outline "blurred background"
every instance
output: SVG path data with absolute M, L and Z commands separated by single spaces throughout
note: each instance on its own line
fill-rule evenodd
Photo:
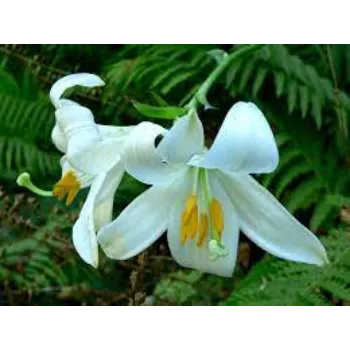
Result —
M 50 87 L 60 77 L 75 72 L 90 72 L 101 76 L 107 84 L 101 89 L 75 89 L 73 99 L 93 110 L 97 123 L 119 125 L 137 124 L 144 119 L 132 105 L 131 100 L 152 104 L 184 105 L 217 64 L 207 52 L 214 49 L 237 50 L 237 45 L 1 45 L 0 50 L 0 305 L 348 305 L 350 301 L 350 153 L 348 116 L 350 112 L 350 47 L 346 45 L 269 45 L 247 57 L 233 63 L 222 75 L 207 98 L 216 109 L 200 110 L 200 116 L 205 126 L 208 146 L 214 138 L 228 109 L 238 100 L 253 101 L 263 110 L 273 129 L 279 146 L 281 161 L 276 173 L 257 177 L 299 220 L 319 236 L 327 248 L 331 265 L 321 268 L 283 261 L 266 254 L 241 234 L 238 262 L 232 279 L 217 277 L 182 268 L 175 263 L 169 253 L 165 237 L 136 258 L 121 262 L 113 261 L 101 256 L 101 264 L 97 271 L 80 260 L 71 243 L 71 230 L 86 195 L 83 190 L 70 208 L 53 198 L 40 198 L 17 186 L 15 179 L 23 171 L 31 172 L 33 183 L 49 190 L 60 179 L 59 153 L 51 142 L 50 136 L 54 121 L 54 109 L 48 98 Z M 146 187 L 126 175 L 115 198 L 115 216 Z M 172 124 L 165 121 L 163 125 L 168 127 Z

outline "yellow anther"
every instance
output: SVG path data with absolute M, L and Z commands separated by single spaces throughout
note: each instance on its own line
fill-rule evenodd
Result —
M 222 207 L 220 203 L 214 198 L 213 198 L 210 204 L 210 216 L 213 227 L 217 232 L 218 233 L 220 238 L 221 238 L 223 230 L 224 230 L 224 216 Z
M 208 217 L 206 213 L 200 213 L 199 226 L 198 225 L 199 237 L 197 242 L 197 246 L 200 247 L 202 246 L 204 242 L 208 235 Z
M 64 176 L 56 183 L 58 184 L 54 185 L 53 192 L 54 196 L 56 196 L 59 200 L 63 200 L 66 195 L 67 195 L 66 204 L 68 206 L 72 203 L 79 191 L 81 187 L 81 185 L 73 171 L 69 171 L 64 174 Z
M 187 199 L 185 205 L 184 216 L 184 220 L 185 220 L 187 224 L 191 219 L 195 211 L 198 215 L 198 210 L 197 197 L 194 195 L 190 195 Z
M 180 241 L 181 245 L 184 245 L 187 239 L 188 233 L 188 225 L 186 225 L 185 220 L 185 213 L 184 211 L 181 217 L 180 237 Z
M 197 200 L 196 196 L 192 195 L 187 198 L 185 205 L 185 208 L 181 218 L 181 236 L 180 241 L 184 243 L 185 243 L 187 238 L 194 239 L 198 230 L 198 209 Z

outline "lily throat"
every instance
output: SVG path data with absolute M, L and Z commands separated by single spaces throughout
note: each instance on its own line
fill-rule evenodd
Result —
M 198 249 L 208 247 L 210 252 L 210 259 L 215 260 L 220 257 L 227 255 L 227 250 L 222 243 L 222 237 L 224 229 L 224 212 L 221 204 L 217 198 L 213 197 L 207 171 L 206 169 L 198 168 L 190 169 L 193 173 L 192 188 L 191 194 L 186 198 L 183 211 L 181 216 L 180 231 L 180 242 L 183 246 L 190 240 L 194 240 Z

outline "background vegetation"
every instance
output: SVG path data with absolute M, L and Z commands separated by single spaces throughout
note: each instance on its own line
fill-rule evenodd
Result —
M 135 259 L 123 262 L 116 262 L 103 258 L 99 270 L 94 270 L 80 261 L 71 244 L 71 228 L 86 193 L 82 193 L 70 209 L 53 199 L 36 198 L 15 184 L 18 173 L 29 170 L 35 183 L 50 188 L 60 176 L 59 155 L 50 141 L 50 133 L 54 123 L 54 110 L 48 99 L 49 87 L 61 76 L 74 72 L 91 72 L 102 76 L 107 83 L 103 89 L 79 90 L 76 99 L 93 110 L 98 123 L 122 125 L 138 123 L 143 118 L 130 103 L 131 99 L 152 104 L 165 100 L 172 105 L 184 105 L 215 66 L 215 61 L 206 52 L 219 48 L 230 52 L 238 47 L 233 45 L 0 45 L 0 304 L 11 305 L 214 305 L 347 305 L 350 301 L 350 153 L 348 116 L 350 112 L 350 47 L 345 45 L 269 45 L 230 66 L 210 93 L 209 100 L 217 109 L 202 110 L 200 115 L 205 125 L 209 143 L 215 135 L 227 110 L 236 100 L 252 100 L 263 110 L 273 127 L 279 145 L 281 160 L 277 172 L 258 178 L 298 219 L 319 235 L 328 249 L 331 264 L 323 269 L 284 261 L 266 255 L 242 235 L 239 250 L 239 261 L 232 280 L 216 277 L 181 268 L 171 259 L 165 239 L 160 239 L 155 245 Z M 116 198 L 115 215 L 145 187 L 126 176 Z

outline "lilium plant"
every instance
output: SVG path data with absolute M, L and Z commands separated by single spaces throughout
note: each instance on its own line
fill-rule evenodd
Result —
M 62 78 L 53 85 L 50 92 L 50 98 L 56 109 L 55 115 L 56 123 L 52 132 L 52 140 L 56 147 L 64 154 L 61 159 L 62 177 L 53 187 L 52 191 L 43 191 L 32 184 L 28 173 L 24 173 L 16 180 L 19 184 L 28 188 L 39 195 L 50 196 L 55 196 L 59 199 L 66 199 L 66 204 L 70 205 L 80 190 L 84 188 L 90 188 L 89 192 L 81 211 L 78 219 L 74 225 L 72 235 L 74 245 L 78 253 L 83 260 L 94 267 L 98 267 L 98 245 L 95 232 L 104 225 L 111 221 L 114 197 L 115 193 L 124 173 L 124 169 L 120 159 L 120 153 L 124 143 L 133 127 L 120 127 L 97 125 L 94 120 L 94 116 L 90 110 L 70 100 L 60 98 L 67 89 L 77 85 L 85 87 L 93 87 L 105 85 L 103 81 L 97 76 L 91 74 L 81 73 L 70 75 Z
M 102 227 L 98 233 L 98 240 L 103 250 L 110 258 L 123 260 L 134 256 L 149 246 L 166 230 L 170 249 L 175 260 L 183 266 L 227 277 L 232 275 L 236 261 L 240 229 L 254 242 L 266 251 L 280 258 L 311 264 L 322 265 L 328 262 L 326 251 L 316 236 L 294 218 L 273 195 L 258 183 L 250 174 L 270 173 L 276 169 L 279 159 L 278 150 L 271 130 L 262 112 L 252 103 L 237 102 L 228 112 L 214 142 L 209 150 L 205 147 L 203 127 L 194 108 L 187 115 L 176 121 L 172 128 L 168 131 L 159 126 L 155 128 L 149 122 L 137 127 L 130 133 L 134 136 L 127 139 L 121 156 L 126 170 L 137 179 L 153 186 L 137 198 L 112 222 Z M 156 148 L 155 143 L 160 134 L 164 137 Z

